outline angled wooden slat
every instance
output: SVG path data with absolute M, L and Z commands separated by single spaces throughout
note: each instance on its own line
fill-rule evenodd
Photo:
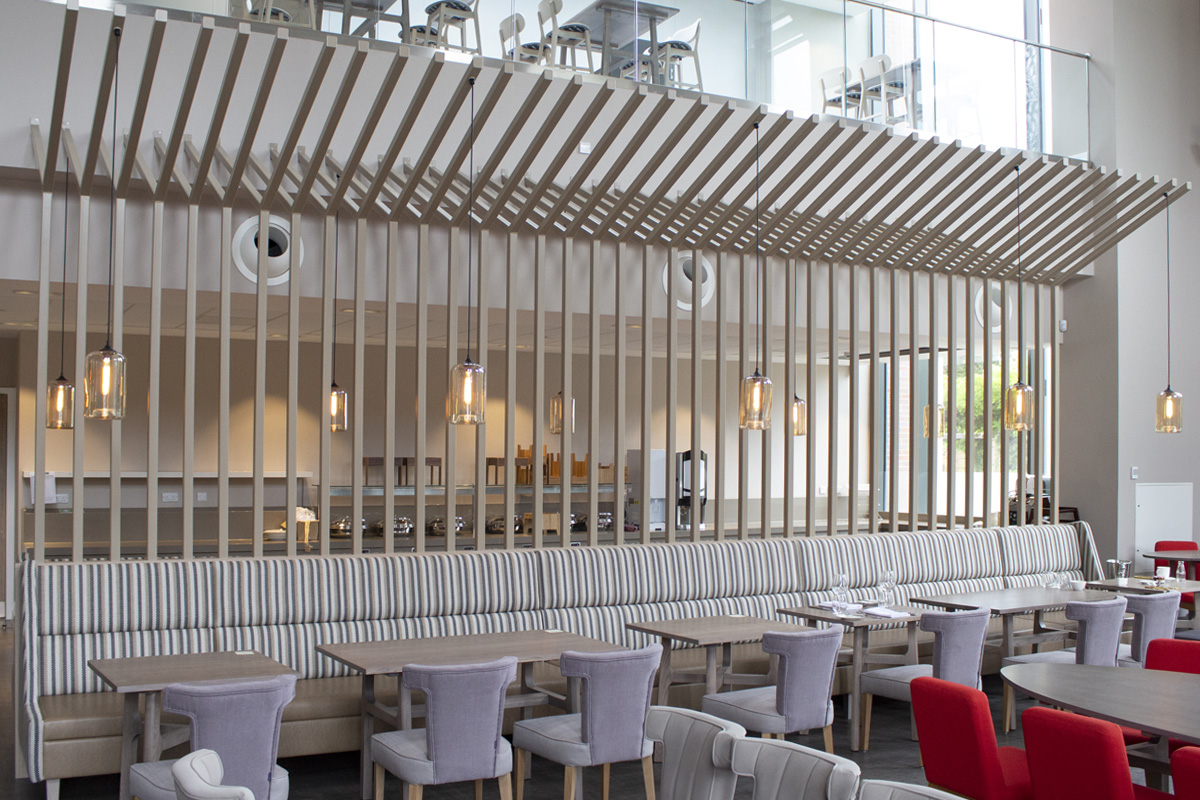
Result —
M 147 165 L 146 170 L 139 167 L 139 171 L 151 176 L 146 182 L 148 187 L 153 188 L 156 195 L 159 189 L 165 191 L 164 184 L 169 188 L 172 179 L 185 195 L 190 195 L 192 187 L 191 183 L 178 160 L 177 152 L 168 172 L 165 168 L 160 176 L 156 176 L 150 172 Z M 157 133 L 154 137 L 154 149 L 160 159 L 166 159 L 169 144 Z M 180 150 L 189 137 L 184 135 L 180 144 Z
M 462 107 L 469 97 L 481 71 L 482 59 L 474 59 L 446 103 L 437 124 L 429 136 L 424 149 L 412 168 L 411 175 L 404 185 L 395 202 L 399 206 L 408 206 L 425 176 L 438 149 L 442 146 L 451 126 L 460 115 Z M 492 92 L 485 97 L 485 112 L 490 113 L 500 95 L 500 90 L 493 88 Z M 474 122 L 478 128 L 486 119 L 480 120 L 481 113 Z M 464 140 L 468 153 L 471 142 Z M 502 73 L 501 80 L 506 80 L 503 76 L 511 73 Z
M 81 195 L 90 196 L 93 192 L 93 184 L 96 174 L 97 161 L 100 158 L 110 95 L 112 91 L 114 76 L 121 39 L 120 35 L 109 35 L 104 62 L 101 67 L 97 97 L 86 157 L 84 164 L 80 189 Z M 125 22 L 125 6 L 115 4 L 111 24 L 114 30 L 123 29 Z M 109 174 L 113 174 L 110 167 Z
M 162 166 L 157 189 L 154 196 L 157 201 L 163 201 L 173 173 L 195 96 L 196 89 L 205 63 L 215 24 L 212 18 L 204 16 L 193 50 L 191 62 L 180 96 L 170 140 L 162 157 Z
M 228 176 L 224 201 L 225 205 L 230 206 L 236 201 L 239 189 L 250 190 L 242 180 L 265 109 L 288 41 L 287 29 L 280 28 L 277 32 L 270 51 L 262 70 L 259 84 L 254 101 L 243 128 L 243 134 L 237 157 L 227 168 Z M 261 204 L 261 193 L 250 192 L 256 204 Z M 222 151 L 218 145 L 218 158 Z
M 141 139 L 141 134 L 149 104 L 149 98 L 157 67 L 167 20 L 167 11 L 159 10 L 155 12 L 137 97 L 134 103 L 131 122 L 127 138 L 128 143 L 117 181 L 117 197 L 127 197 L 134 166 L 131 154 L 137 152 Z
M 243 59 L 250 33 L 250 26 L 243 22 L 238 27 L 229 55 L 221 85 L 213 105 L 211 118 L 203 149 L 195 156 L 196 166 L 196 176 L 190 196 L 190 203 L 198 203 L 202 197 L 206 187 L 211 186 L 217 191 L 219 201 L 223 201 L 223 188 L 210 180 L 210 169 Z
M 45 148 L 46 156 L 42 165 L 42 192 L 53 192 L 58 153 L 62 136 L 63 118 L 74 50 L 74 44 L 79 12 L 78 0 L 67 0 L 65 5 L 54 96 Z
M 225 203 L 227 207 L 234 199 L 238 188 L 245 191 L 252 199 L 256 205 L 261 204 L 262 195 L 260 190 L 252 184 L 243 167 L 237 184 L 231 183 L 226 186 L 225 193 Z M 234 166 L 234 158 L 219 143 L 216 148 L 216 162 L 228 172 L 231 172 Z M 247 156 L 246 163 L 250 162 L 251 158 Z

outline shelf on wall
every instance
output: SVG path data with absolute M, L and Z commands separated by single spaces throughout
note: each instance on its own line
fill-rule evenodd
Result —
M 348 485 L 336 486 L 330 486 L 330 497 L 346 497 L 353 496 L 353 487 Z M 395 497 L 415 497 L 415 487 L 410 485 L 398 485 L 393 488 Z M 362 487 L 363 497 L 384 497 L 384 487 L 380 485 Z M 536 484 L 519 484 L 514 487 L 516 495 L 520 497 L 532 497 Z M 485 496 L 504 496 L 506 486 L 502 485 L 485 485 Z M 441 485 L 430 485 L 425 487 L 426 496 L 445 496 L 445 487 Z M 456 495 L 475 496 L 475 485 L 468 484 L 456 486 Z M 571 495 L 586 495 L 589 491 L 589 485 L 585 483 L 571 484 Z M 550 496 L 561 494 L 561 484 L 544 484 L 544 494 Z M 609 484 L 597 484 L 597 490 L 602 493 L 613 493 L 619 485 Z M 632 484 L 626 483 L 625 489 L 632 488 Z

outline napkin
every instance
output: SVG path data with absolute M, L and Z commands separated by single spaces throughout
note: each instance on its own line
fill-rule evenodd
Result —
M 884 618 L 894 619 L 908 616 L 907 612 L 900 610 L 883 607 L 873 607 L 865 610 L 864 613 L 868 615 Z

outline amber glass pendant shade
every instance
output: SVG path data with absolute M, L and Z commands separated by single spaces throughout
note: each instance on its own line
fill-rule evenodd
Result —
M 549 426 L 551 434 L 561 434 L 563 431 L 564 409 L 564 400 L 563 393 L 560 391 L 553 396 L 550 401 L 550 415 Z M 572 397 L 569 404 L 569 410 L 568 414 L 570 422 L 570 429 L 573 434 L 575 431 L 575 399 Z
M 770 428 L 772 399 L 773 390 L 771 380 L 756 370 L 753 374 L 743 379 L 740 392 L 739 413 L 739 428 L 749 430 L 765 430 Z
M 1033 423 L 1033 392 L 1030 386 L 1019 381 L 1006 389 L 1003 419 L 1005 429 L 1016 431 L 1027 431 L 1032 429 Z
M 73 429 L 75 387 L 60 374 L 60 377 L 48 386 L 46 412 L 47 428 L 54 429 Z
M 483 423 L 485 419 L 486 389 L 486 376 L 484 368 L 468 358 L 454 367 L 451 374 L 447 413 L 451 424 L 473 425 Z
M 1163 433 L 1178 433 L 1182 431 L 1182 394 L 1174 391 L 1169 386 L 1157 396 L 1156 431 Z
M 792 432 L 794 436 L 804 436 L 807 432 L 807 420 L 806 401 L 794 395 L 791 412 L 792 418 Z
M 87 354 L 85 365 L 84 392 L 85 396 L 85 416 L 92 419 L 109 420 L 118 420 L 124 418 L 126 397 L 125 384 L 125 370 L 126 362 L 124 356 L 107 345 L 100 350 Z
M 348 424 L 348 407 L 346 391 L 335 383 L 331 384 L 329 399 L 330 427 L 332 432 L 339 432 L 347 430 Z

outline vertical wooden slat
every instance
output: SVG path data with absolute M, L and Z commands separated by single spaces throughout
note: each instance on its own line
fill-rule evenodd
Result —
M 350 467 L 352 492 L 351 528 L 352 534 L 351 544 L 353 554 L 362 553 L 363 525 L 363 507 L 364 471 L 361 467 L 364 453 L 365 415 L 365 306 L 367 259 L 367 233 L 366 218 L 360 217 L 355 220 L 353 346 L 353 378 L 351 392 L 351 416 L 350 425 L 352 434 Z M 388 522 L 385 517 L 384 528 L 386 533 Z M 390 471 L 385 463 L 384 473 Z
M 694 248 L 691 252 L 692 264 L 691 299 L 692 313 L 691 445 L 692 455 L 689 480 L 691 488 L 690 503 L 691 541 L 699 541 L 701 537 L 701 517 L 703 513 L 701 474 L 703 399 L 702 383 L 703 373 L 702 300 L 703 271 L 700 251 Z
M 1050 333 L 1051 339 L 1051 392 L 1052 402 L 1051 417 L 1052 435 L 1050 459 L 1051 486 L 1050 495 L 1051 522 L 1056 524 L 1060 522 L 1059 512 L 1061 473 L 1061 424 L 1061 384 L 1060 377 L 1062 369 L 1060 358 L 1060 334 L 1064 320 L 1062 290 L 1061 286 L 1055 286 L 1050 289 L 1051 293 L 1053 327 Z
M 828 346 L 829 366 L 828 409 L 827 504 L 826 524 L 828 533 L 833 536 L 839 532 L 837 510 L 839 495 L 838 478 L 838 456 L 840 409 L 838 365 L 839 295 L 838 289 L 839 279 L 837 264 L 831 262 L 827 265 L 828 285 Z
M 114 224 L 115 231 L 113 244 L 114 260 L 112 271 L 112 348 L 122 353 L 123 343 L 124 282 L 125 253 L 126 204 L 125 198 L 118 198 L 115 203 L 116 217 Z M 110 422 L 110 559 L 118 562 L 121 557 L 121 512 L 120 505 L 123 463 L 122 452 L 123 422 Z M 42 386 L 39 401 L 45 396 L 45 390 Z M 44 357 L 38 363 L 45 364 Z M 38 429 L 44 430 L 44 424 Z
M 650 495 L 651 479 L 650 471 L 652 439 L 653 381 L 653 348 L 652 283 L 650 265 L 650 249 L 648 245 L 642 247 L 642 368 L 640 424 L 641 457 L 640 486 L 638 490 L 640 497 L 640 539 L 642 544 L 649 544 L 652 539 L 650 527 L 651 511 Z
M 1034 484 L 1031 491 L 1034 496 L 1035 524 L 1040 524 L 1042 520 L 1043 482 L 1044 471 L 1042 467 L 1045 442 L 1046 412 L 1044 399 L 1045 371 L 1043 339 L 1044 335 L 1043 314 L 1043 287 L 1035 284 L 1032 287 L 1035 297 L 1034 310 L 1034 378 L 1032 382 L 1034 399 L 1034 424 L 1032 436 L 1032 465 L 1025 471 L 1034 476 Z
M 812 537 L 816 532 L 817 463 L 816 454 L 816 439 L 815 434 L 817 417 L 816 366 L 816 343 L 814 334 L 816 319 L 816 280 L 814 263 L 810 260 L 806 262 L 805 326 L 806 330 L 806 408 L 809 419 L 808 427 L 809 433 L 805 438 L 805 534 Z
M 930 530 L 936 530 L 938 526 L 938 496 L 937 487 L 938 465 L 938 426 L 939 422 L 938 407 L 938 315 L 937 276 L 930 272 L 927 277 L 929 303 L 928 314 L 928 339 L 927 386 L 930 423 L 927 441 L 927 465 L 926 504 Z
M 195 464 L 196 366 L 198 258 L 199 218 L 199 204 L 189 202 L 188 211 L 185 275 L 185 331 L 182 463 L 182 501 L 183 509 L 182 532 L 182 557 L 186 560 L 194 556 L 195 500 L 194 478 Z
M 613 457 L 613 544 L 622 544 L 624 540 L 626 483 L 625 474 L 627 461 L 626 442 L 627 390 L 627 344 L 625 284 L 624 272 L 628 261 L 628 244 L 620 241 L 616 247 L 616 262 L 614 267 L 615 355 L 613 392 L 614 401 L 614 437 L 615 451 Z
M 146 514 L 147 537 L 146 560 L 156 560 L 158 556 L 158 534 L 159 498 L 158 489 L 160 426 L 162 294 L 163 228 L 164 203 L 156 199 L 152 205 L 151 242 L 148 389 L 147 403 Z
M 218 340 L 220 353 L 219 394 L 218 474 L 217 489 L 218 519 L 218 558 L 227 558 L 229 543 L 229 512 L 230 506 L 229 487 L 230 441 L 230 377 L 231 373 L 230 326 L 232 251 L 232 207 L 221 206 L 220 306 L 219 333 Z M 321 510 L 321 519 L 326 528 L 328 524 L 327 499 Z M 327 498 L 327 482 L 323 473 L 322 488 Z
M 266 353 L 267 327 L 267 271 L 268 247 L 258 247 L 256 297 L 254 406 L 253 415 L 253 504 L 251 536 L 253 557 L 259 558 L 263 556 L 264 514 L 265 425 L 266 379 L 267 364 Z M 264 235 L 269 229 L 269 212 L 264 209 L 258 213 L 258 231 Z
M 858 279 L 859 269 L 858 265 L 849 265 L 848 270 L 848 349 L 849 355 L 848 398 L 849 404 L 848 425 L 848 532 L 852 535 L 858 533 L 859 523 L 857 510 L 858 498 L 860 434 L 859 394 L 860 384 L 859 379 L 860 365 L 858 349 L 858 329 L 860 324 Z
M 503 548 L 509 551 L 515 547 L 515 480 L 516 476 L 515 455 L 517 446 L 516 431 L 516 417 L 518 408 L 517 381 L 517 283 L 514 271 L 514 252 L 518 242 L 516 232 L 510 232 L 506 238 L 505 262 L 506 300 L 506 328 L 505 351 L 506 372 L 505 395 L 504 444 L 504 512 L 505 530 Z M 537 459 L 532 455 L 529 469 L 531 484 L 537 474 L 535 468 Z
M 428 224 L 423 223 L 419 225 L 418 239 L 416 295 L 416 368 L 414 402 L 414 467 L 412 471 L 414 482 L 414 531 L 416 552 L 423 553 L 426 549 L 426 528 L 427 470 L 425 465 L 427 457 L 427 417 L 430 406 L 436 410 L 437 404 L 430 401 L 428 384 L 429 338 L 429 318 L 428 289 L 431 269 L 430 260 L 430 230 Z M 444 478 L 447 473 L 443 469 L 443 482 L 450 485 Z
M 981 444 L 984 449 L 982 463 L 982 527 L 991 527 L 993 485 L 992 478 L 994 463 L 993 397 L 994 353 L 993 312 L 991 298 L 991 279 L 984 279 L 982 283 L 984 316 L 983 353 L 983 435 Z M 1005 299 L 1002 295 L 1002 319 L 1006 314 Z
M 81 194 L 79 199 L 76 289 L 75 360 L 74 374 L 80 383 L 85 372 L 87 346 L 87 310 L 88 304 L 90 228 L 90 197 Z M 74 410 L 74 432 L 72 446 L 72 561 L 79 562 L 83 560 L 84 526 L 85 519 L 84 486 L 85 464 L 84 407 L 81 384 L 77 384 L 77 392 Z
M 1026 480 L 1029 437 L 1027 432 L 1015 431 L 1011 434 L 1005 434 L 1006 438 L 1010 435 L 1016 440 L 1016 463 L 1007 465 L 1013 472 L 1015 505 L 1016 525 L 1025 525 L 1025 494 L 1027 490 Z M 1017 355 L 1016 364 L 1016 375 L 1010 378 L 1012 383 L 1022 382 L 1027 383 L 1026 328 L 1023 306 L 1024 297 L 1028 292 L 1019 280 L 1015 287 L 1018 298 L 1016 305 L 1018 310 L 1015 343 Z M 1009 484 L 1007 475 L 1003 484 L 1004 490 L 1003 497 L 1008 498 Z M 1010 383 L 1006 380 L 1003 384 L 1006 390 Z M 1034 408 L 1035 414 L 1037 406 L 1035 401 Z
M 488 311 L 488 298 L 490 250 L 490 239 L 488 230 L 480 230 L 478 242 L 478 275 L 476 298 L 477 362 L 485 370 L 485 377 L 489 366 Z M 474 502 L 473 515 L 476 550 L 485 550 L 487 545 L 486 532 L 487 510 L 486 480 L 487 426 L 485 413 L 485 421 L 472 427 L 475 441 L 475 461 L 473 495 Z
M 749 272 L 746 257 L 744 253 L 739 256 L 739 387 L 737 404 L 739 419 L 741 398 L 740 383 L 749 373 L 751 338 L 749 327 L 752 316 L 749 306 L 754 293 L 748 289 Z M 738 539 L 748 538 L 749 518 L 749 431 L 740 428 L 739 421 L 738 443 Z
M 458 277 L 462 262 L 461 231 L 456 227 L 449 230 L 449 249 L 447 271 L 447 285 L 446 360 L 443 365 L 444 373 L 448 377 L 460 358 L 458 351 L 458 320 L 459 314 Z M 456 446 L 458 426 L 447 421 L 444 426 L 444 503 L 443 514 L 445 522 L 445 548 L 448 553 L 456 551 L 457 483 L 457 469 Z M 424 465 L 418 461 L 418 468 L 424 471 Z
M 1010 434 L 1003 424 L 1003 406 L 1005 393 L 1011 382 L 1010 360 L 1012 355 L 1010 339 L 1010 323 L 1008 318 L 1009 298 L 1009 282 L 1001 282 L 1003 313 L 1002 311 L 1000 336 L 1001 370 L 1000 397 L 1001 419 L 997 426 L 997 437 L 999 441 L 1000 459 L 1000 482 L 995 500 L 1000 516 L 999 525 L 1008 525 L 1007 495 L 1010 469 L 1009 448 Z
M 957 323 L 958 317 L 957 313 L 959 298 L 957 289 L 960 279 L 958 275 L 950 274 L 947 279 L 946 292 L 947 336 L 947 348 L 946 415 L 945 420 L 946 440 L 945 451 L 947 480 L 946 515 L 946 528 L 952 530 L 958 527 L 957 520 L 957 393 L 958 342 L 959 338 Z M 964 315 L 964 322 L 970 319 Z
M 673 247 L 667 249 L 668 270 L 666 328 L 667 332 L 666 374 L 666 413 L 664 423 L 666 438 L 665 480 L 666 504 L 666 541 L 672 544 L 676 539 L 676 505 L 678 500 L 676 490 L 676 472 L 677 430 L 679 406 L 678 385 L 678 309 L 676 300 L 677 292 L 678 251 Z
M 534 367 L 535 373 L 532 430 L 532 464 L 533 496 L 532 509 L 533 548 L 542 548 L 544 538 L 544 508 L 545 486 L 547 481 L 545 453 L 546 387 L 545 363 L 546 313 L 545 282 L 547 273 L 546 256 L 547 243 L 545 235 L 540 234 L 536 237 L 535 250 L 534 298 Z
M 880 459 L 882 410 L 879 404 L 882 388 L 879 381 L 880 363 L 878 342 L 880 313 L 879 294 L 879 270 L 867 267 L 867 275 L 870 282 L 869 301 L 870 314 L 869 331 L 869 358 L 868 401 L 869 431 L 868 528 L 869 533 L 877 533 L 879 526 L 879 493 L 882 476 L 882 466 Z
M 46 515 L 46 503 L 44 474 L 46 470 L 46 399 L 48 386 L 50 272 L 51 244 L 53 224 L 53 191 L 44 191 L 42 197 L 39 261 L 38 316 L 36 340 L 37 357 L 36 368 L 36 390 L 32 401 L 35 411 L 35 462 L 33 478 L 34 522 L 34 557 L 37 562 L 45 561 Z M 119 560 L 119 551 L 114 545 L 113 560 Z M 121 504 L 110 501 L 110 508 L 116 509 Z M 81 427 L 74 435 L 82 436 L 84 431 Z
M 334 380 L 332 363 L 334 342 L 333 337 L 337 311 L 334 296 L 336 289 L 334 282 L 334 267 L 337 256 L 335 243 L 337 222 L 332 207 L 324 217 L 323 247 L 322 331 L 321 335 L 322 357 L 322 375 L 319 391 L 321 413 L 318 418 L 320 450 L 319 482 L 320 486 L 319 513 L 320 555 L 328 555 L 330 551 L 329 527 L 333 521 L 330 498 L 330 484 L 332 477 L 332 433 L 328 416 L 330 388 Z
M 976 396 L 975 389 L 975 361 L 976 345 L 975 322 L 972 310 L 976 279 L 968 275 L 964 281 L 963 308 L 965 347 L 965 390 L 964 451 L 965 455 L 964 478 L 964 510 L 967 528 L 975 527 L 975 443 L 976 430 L 975 423 Z
M 762 538 L 770 538 L 772 533 L 771 499 L 772 495 L 772 455 L 773 433 L 770 428 L 760 435 L 761 449 L 762 479 L 760 520 L 760 530 Z M 765 376 L 769 377 L 772 370 L 771 334 L 772 329 L 771 312 L 772 304 L 766 292 L 767 287 L 771 286 L 772 260 L 764 255 L 762 283 L 758 287 L 763 296 L 757 301 L 761 306 L 762 321 L 758 332 L 762 342 L 762 361 L 761 370 Z
M 889 387 L 890 431 L 887 438 L 889 474 L 888 485 L 889 529 L 893 533 L 899 530 L 899 424 L 900 419 L 899 398 L 899 366 L 900 362 L 899 341 L 899 279 L 897 270 L 889 270 Z
M 909 396 L 908 413 L 909 435 L 908 439 L 909 465 L 908 501 L 909 513 L 909 531 L 916 531 L 919 527 L 919 498 L 918 441 L 920 433 L 920 421 L 921 408 L 918 401 L 919 391 L 919 304 L 917 271 L 909 271 L 908 294 Z
M 598 480 L 600 414 L 600 353 L 599 260 L 599 239 L 592 239 L 589 251 L 589 378 L 588 383 L 589 401 L 588 448 L 588 512 L 587 545 L 595 547 L 598 543 L 599 526 L 598 517 L 599 509 Z M 616 480 L 614 476 L 614 498 Z
M 787 394 L 795 392 L 797 375 L 796 330 L 796 312 L 797 266 L 795 260 L 789 259 L 785 261 L 785 278 L 784 282 L 786 330 L 784 382 L 781 388 L 784 399 L 785 416 L 782 422 L 785 428 L 784 437 L 784 474 L 783 519 L 784 536 L 790 538 L 795 535 L 795 502 L 797 486 L 795 464 L 795 452 L 796 438 L 793 434 L 791 417 L 792 401 L 787 399 Z
M 712 505 L 712 517 L 716 540 L 725 539 L 725 502 L 728 417 L 729 411 L 726 401 L 726 384 L 728 379 L 726 322 L 727 318 L 727 275 L 729 256 L 722 251 L 717 253 L 715 298 L 716 304 L 716 349 L 714 398 L 715 432 L 713 470 L 714 475 Z
M 559 533 L 561 546 L 569 548 L 571 541 L 571 530 L 573 433 L 569 417 L 574 395 L 573 364 L 573 286 L 574 274 L 573 265 L 574 241 L 568 237 L 563 237 L 562 245 L 561 337 L 561 387 L 564 411 L 560 447 L 560 510 Z
M 299 356 L 300 292 L 300 255 L 298 247 L 289 247 L 288 293 L 287 370 L 288 375 L 285 456 L 286 485 L 285 490 L 286 537 L 285 554 L 289 557 L 295 556 L 297 546 L 297 536 L 302 529 L 297 520 L 297 507 L 299 503 L 298 476 L 298 445 L 299 384 L 300 368 Z M 290 219 L 290 228 L 293 237 L 301 236 L 302 215 L 294 210 Z M 311 525 L 307 523 L 303 529 L 307 532 Z

